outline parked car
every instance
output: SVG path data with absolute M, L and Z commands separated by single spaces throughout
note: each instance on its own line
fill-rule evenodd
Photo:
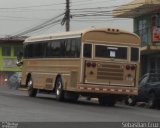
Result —
M 9 77 L 8 84 L 9 87 L 12 88 L 16 89 L 20 87 L 21 83 L 21 75 L 22 77 L 21 72 L 17 72 L 15 73 Z
M 138 93 L 139 91 L 138 96 L 133 96 L 128 97 L 125 101 L 126 104 L 130 105 L 134 105 L 138 102 L 146 102 L 148 107 L 151 108 L 159 107 L 160 105 L 160 74 L 156 73 L 147 73 L 149 74 L 145 74 L 141 79 L 139 83 L 138 91 Z

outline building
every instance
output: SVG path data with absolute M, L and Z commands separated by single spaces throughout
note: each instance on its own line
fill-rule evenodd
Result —
M 141 38 L 141 75 L 142 75 L 149 72 L 159 72 L 160 74 L 160 0 L 134 0 L 134 1 L 128 4 L 120 6 L 121 7 L 116 8 L 113 12 L 114 17 L 119 18 L 133 18 L 134 22 L 134 32 L 138 34 Z
M 16 64 L 17 60 L 17 56 L 20 50 L 21 52 L 22 50 L 22 44 L 24 40 L 24 38 L 12 38 L 6 37 L 8 38 L 0 38 L 0 85 L 3 85 L 6 80 L 8 80 L 8 79 L 12 74 L 16 72 L 20 72 L 21 70 Z

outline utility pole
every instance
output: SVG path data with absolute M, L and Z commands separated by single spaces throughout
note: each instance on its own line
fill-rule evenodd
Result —
M 66 0 L 66 10 L 65 14 L 66 22 L 66 31 L 70 31 L 70 0 Z

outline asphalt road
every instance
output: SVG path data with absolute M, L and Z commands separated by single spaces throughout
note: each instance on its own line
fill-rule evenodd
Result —
M 126 106 L 122 104 L 119 103 L 114 106 L 116 107 L 107 107 L 99 106 L 95 101 L 91 102 L 84 101 L 82 100 L 77 103 L 59 102 L 55 100 L 55 96 L 54 95 L 50 95 L 38 94 L 36 98 L 32 98 L 27 96 L 27 91 L 13 90 L 3 86 L 0 86 L 0 121 L 8 121 L 29 122 L 117 122 L 140 121 L 142 122 L 147 121 L 160 121 L 160 110 L 143 108 L 141 107 L 134 107 Z

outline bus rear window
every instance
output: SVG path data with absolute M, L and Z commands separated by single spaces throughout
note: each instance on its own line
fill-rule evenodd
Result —
M 131 61 L 138 61 L 139 59 L 139 49 L 137 48 L 131 48 Z
M 82 49 L 84 49 L 83 54 L 84 57 L 91 58 L 92 56 L 92 44 L 84 44 L 84 48 Z
M 123 59 L 127 59 L 127 48 L 126 47 L 122 47 L 108 46 L 100 45 L 96 45 L 96 57 L 108 58 Z

